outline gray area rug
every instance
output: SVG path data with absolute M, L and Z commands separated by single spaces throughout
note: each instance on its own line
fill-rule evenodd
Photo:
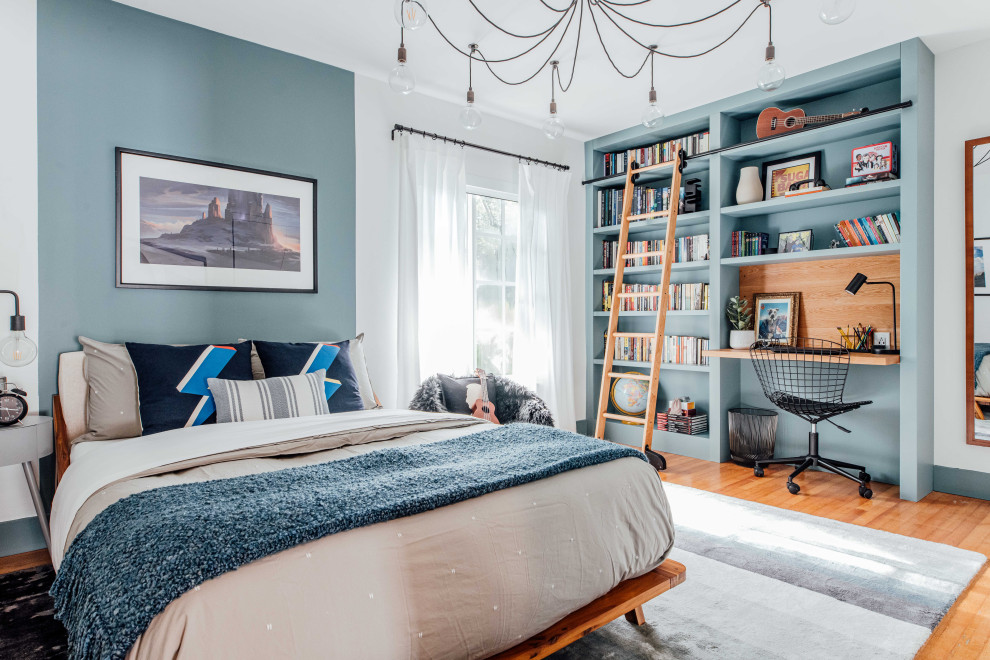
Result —
M 647 624 L 636 628 L 621 618 L 552 656 L 556 660 L 597 658 L 619 660 L 648 658 L 657 660 L 842 658 L 900 659 L 913 657 L 986 560 L 983 554 L 665 483 L 673 512 L 677 535 L 671 557 L 687 566 L 686 583 L 644 605 Z

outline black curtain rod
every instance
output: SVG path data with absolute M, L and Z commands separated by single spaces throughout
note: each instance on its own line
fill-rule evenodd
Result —
M 540 164 L 555 168 L 564 171 L 569 171 L 569 166 L 496 149 L 440 135 L 436 133 L 432 133 L 400 125 L 401 124 L 395 124 L 391 132 L 391 138 L 394 142 L 396 131 L 400 133 L 405 132 L 447 142 L 464 147 L 468 147 L 522 160 L 527 162 Z

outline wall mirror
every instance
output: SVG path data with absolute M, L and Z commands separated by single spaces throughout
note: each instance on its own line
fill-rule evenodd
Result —
M 966 249 L 972 254 L 967 260 L 967 285 L 970 289 L 966 305 L 967 340 L 966 347 L 967 391 L 972 404 L 967 423 L 967 443 L 990 447 L 990 277 L 985 270 L 990 263 L 990 136 L 965 142 L 965 181 Z

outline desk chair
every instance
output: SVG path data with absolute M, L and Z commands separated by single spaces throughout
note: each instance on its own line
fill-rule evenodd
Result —
M 819 467 L 859 483 L 859 495 L 869 500 L 873 494 L 869 486 L 871 478 L 863 466 L 825 458 L 819 455 L 817 423 L 827 421 L 846 433 L 851 431 L 835 423 L 831 418 L 872 403 L 871 401 L 843 402 L 843 393 L 850 361 L 849 351 L 838 343 L 814 338 L 797 338 L 792 345 L 766 340 L 756 341 L 750 348 L 752 362 L 765 395 L 776 406 L 811 423 L 808 452 L 805 456 L 756 461 L 754 476 L 763 477 L 765 466 L 775 464 L 798 465 L 786 480 L 789 493 L 797 494 L 801 487 L 793 479 L 810 467 Z M 858 477 L 854 477 L 848 470 L 858 471 Z

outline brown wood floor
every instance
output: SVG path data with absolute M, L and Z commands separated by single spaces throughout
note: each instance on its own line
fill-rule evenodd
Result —
M 791 495 L 785 488 L 786 477 L 793 467 L 768 467 L 764 478 L 754 478 L 752 470 L 729 463 L 719 464 L 665 453 L 669 468 L 660 475 L 665 481 L 752 501 L 972 550 L 990 556 L 990 502 L 935 492 L 917 503 L 899 500 L 897 486 L 875 483 L 873 500 L 859 498 L 856 484 L 836 475 L 823 472 L 806 472 L 796 480 L 802 486 L 799 495 Z M 917 656 L 926 660 L 990 658 L 990 574 L 985 566 L 955 604 Z

